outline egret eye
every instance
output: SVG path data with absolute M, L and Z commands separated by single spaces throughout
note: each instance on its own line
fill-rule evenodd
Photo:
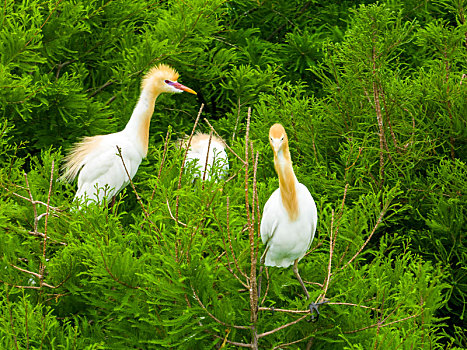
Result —
M 170 80 L 164 80 L 165 83 L 168 84 L 170 83 Z
M 283 141 L 284 137 L 283 135 L 280 140 Z

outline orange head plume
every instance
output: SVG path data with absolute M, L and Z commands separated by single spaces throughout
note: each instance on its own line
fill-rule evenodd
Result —
M 272 148 L 276 157 L 280 150 L 284 151 L 288 150 L 288 138 L 286 132 L 284 128 L 281 124 L 277 123 L 273 125 L 272 125 L 269 132 L 269 141 Z
M 159 94 L 165 92 L 173 93 L 177 93 L 185 91 L 193 94 L 197 94 L 194 90 L 179 83 L 177 81 L 179 77 L 179 73 L 171 67 L 165 64 L 161 64 L 151 68 L 148 72 L 144 77 L 142 81 L 142 89 L 148 88 L 152 90 L 155 94 Z

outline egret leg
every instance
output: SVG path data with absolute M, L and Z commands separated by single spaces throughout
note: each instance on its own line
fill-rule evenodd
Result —
M 316 303 L 312 302 L 309 306 L 310 311 L 311 319 L 307 320 L 309 322 L 316 322 L 319 318 L 320 313 L 319 312 L 318 307 L 328 302 L 328 300 L 323 300 L 323 301 Z M 315 315 L 315 310 L 316 312 L 316 318 Z
M 293 268 L 294 273 L 301 285 L 305 293 L 307 299 L 309 299 L 309 294 L 302 279 L 299 274 L 298 269 L 298 259 L 296 259 L 294 263 Z

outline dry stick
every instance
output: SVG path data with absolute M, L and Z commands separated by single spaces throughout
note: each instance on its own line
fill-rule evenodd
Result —
M 28 231 L 28 234 L 38 237 L 45 237 L 45 234 L 41 232 Z M 49 244 L 54 243 L 52 244 L 57 244 L 67 246 L 67 243 L 63 242 L 55 241 L 56 240 L 51 240 Z M 49 239 L 50 241 L 50 238 Z
M 309 316 L 307 314 L 289 323 L 285 324 L 270 331 L 265 332 L 257 335 L 258 338 L 263 338 L 261 337 L 267 336 L 276 332 L 280 330 L 284 329 L 301 321 L 305 319 L 305 318 Z
M 41 274 L 30 271 L 19 267 L 15 265 L 10 263 L 9 265 L 19 271 L 32 275 L 36 277 L 40 280 L 43 276 Z M 2 281 L 2 282 L 14 287 L 18 288 L 31 289 L 37 289 L 37 290 L 41 289 L 41 287 L 31 286 L 26 286 L 14 285 L 7 282 Z M 64 281 L 59 284 L 61 285 L 55 286 L 51 285 L 44 282 L 40 285 L 53 289 L 57 288 L 64 283 Z
M 402 319 L 390 322 L 390 323 L 385 324 L 381 324 L 381 322 L 365 327 L 361 328 L 356 330 L 343 332 L 343 333 L 348 334 L 355 333 L 368 329 L 373 328 L 378 326 L 382 328 L 393 324 L 405 321 L 409 319 L 417 317 L 421 315 L 421 313 L 418 314 L 406 317 Z
M 253 184 L 252 201 L 251 205 L 252 209 L 251 216 L 252 223 L 251 230 L 254 234 L 255 212 L 255 202 L 258 196 L 257 195 L 257 170 L 259 154 L 259 151 L 257 151 L 253 170 Z M 256 263 L 258 255 L 258 244 L 255 244 L 255 263 Z M 253 144 L 254 143 L 250 142 L 251 148 L 251 154 L 253 155 L 254 151 L 253 150 Z M 261 296 L 257 295 L 257 299 Z M 256 272 L 256 267 L 255 270 Z
M 233 249 L 231 237 L 230 232 L 230 199 L 228 195 L 226 200 L 227 212 L 227 232 L 229 243 L 230 250 L 237 270 L 238 271 L 248 280 L 248 277 L 245 272 L 243 272 L 240 268 L 238 264 L 238 260 L 236 258 L 235 253 Z
M 239 329 L 243 329 L 247 330 L 251 328 L 251 326 L 240 326 L 228 324 L 220 320 L 210 313 L 204 305 L 197 294 L 193 286 L 191 284 L 191 288 L 193 292 L 195 298 L 199 304 L 208 315 L 214 320 L 218 323 L 226 327 Z
M 94 240 L 97 246 L 103 262 L 104 266 L 105 269 L 112 279 L 119 284 L 132 289 L 140 289 L 140 287 L 138 286 L 132 286 L 120 280 L 113 274 L 108 266 L 104 255 L 103 250 L 98 240 L 94 234 L 93 236 Z M 83 216 L 83 218 L 87 221 L 89 225 L 93 230 L 96 235 L 99 236 L 99 233 L 89 221 Z
M 161 175 L 167 152 L 168 146 L 169 131 L 168 129 L 165 140 L 164 145 L 163 155 L 160 167 L 159 168 L 157 179 L 159 180 Z M 157 189 L 157 181 L 152 192 L 151 196 L 150 201 L 152 201 L 154 197 L 156 189 Z
M 242 169 L 240 167 L 236 172 L 236 173 L 229 177 L 225 182 L 226 183 L 230 182 L 232 180 L 237 176 L 238 176 L 238 175 Z
M 281 349 L 287 346 L 291 345 L 296 344 L 303 341 L 308 339 L 309 338 L 313 337 L 314 333 L 316 333 L 317 330 L 315 329 L 312 334 L 310 334 L 300 339 L 288 343 L 284 343 L 276 346 L 271 350 Z
M 245 136 L 245 188 L 245 207 L 247 218 L 247 224 L 249 236 L 251 265 L 250 268 L 250 288 L 249 292 L 250 298 L 250 311 L 251 313 L 250 320 L 252 324 L 252 349 L 258 349 L 258 338 L 256 326 L 257 318 L 257 306 L 258 300 L 256 274 L 256 268 L 257 264 L 256 262 L 255 245 L 254 224 L 250 215 L 249 202 L 249 189 L 248 185 L 249 175 L 249 134 L 251 114 L 251 107 L 248 108 L 247 122 Z
M 328 302 L 327 305 L 341 305 L 359 307 L 376 311 L 380 311 L 380 309 L 363 305 L 356 304 L 343 302 Z M 286 313 L 299 314 L 310 313 L 309 309 L 302 310 L 282 309 L 276 309 L 275 307 L 274 312 L 281 312 Z M 258 311 L 271 311 L 271 308 L 267 307 L 260 307 L 259 306 Z
M 170 217 L 176 222 L 181 225 L 185 227 L 187 227 L 187 224 L 184 223 L 179 220 L 178 220 L 173 216 L 170 206 L 168 198 L 166 198 L 166 202 Z
M 188 139 L 188 141 L 185 149 L 183 161 L 180 170 L 177 188 L 177 190 L 180 190 L 181 186 L 182 175 L 183 173 L 187 155 L 188 151 L 190 147 L 192 138 L 196 128 L 201 115 L 202 111 L 204 107 L 204 104 L 201 104 L 200 108 L 191 133 Z M 179 195 L 177 193 L 176 200 L 176 210 L 175 217 L 178 221 L 179 198 Z
M 33 207 L 34 217 L 34 232 L 37 232 L 38 222 L 39 221 L 37 218 L 37 210 L 35 201 L 33 199 L 32 193 L 30 189 L 30 186 L 28 180 L 27 173 L 24 173 L 25 180 L 27 188 L 28 193 L 30 198 L 30 201 Z
M 267 283 L 265 292 L 263 298 L 261 300 L 261 305 L 263 304 L 268 294 L 269 289 L 270 285 L 270 280 L 267 266 L 265 270 L 266 274 L 266 277 Z M 261 279 L 261 276 L 260 277 Z M 260 298 L 260 295 L 259 296 Z
M 205 104 L 201 104 L 200 108 L 191 133 L 188 139 L 188 141 L 185 149 L 183 161 L 180 170 L 177 188 L 176 204 L 175 213 L 175 220 L 178 224 L 179 205 L 180 195 L 177 193 L 181 190 L 181 185 L 182 177 L 186 160 L 187 154 L 190 147 L 192 138 L 196 128 L 203 109 Z M 179 260 L 179 248 L 181 244 L 181 239 L 177 238 L 175 245 L 175 258 L 178 263 Z
M 25 200 L 33 204 L 40 204 L 46 206 L 47 206 L 47 204 L 41 201 L 35 200 L 31 200 L 31 199 L 18 194 L 17 193 L 12 191 L 6 187 L 2 185 L 2 186 L 7 192 L 11 192 L 13 195 L 17 197 Z M 60 212 L 61 210 L 58 208 L 57 207 L 49 206 L 50 209 Z M 14 186 L 20 187 L 26 190 L 28 189 L 21 186 L 16 185 Z
M 43 261 L 41 261 L 39 270 L 40 272 L 39 282 L 40 286 L 42 286 L 44 277 L 44 272 L 46 267 L 44 262 L 46 261 L 46 256 L 47 234 L 48 222 L 50 205 L 50 201 L 52 190 L 53 180 L 54 164 L 54 160 L 52 160 L 51 171 L 49 189 L 47 201 L 46 213 L 45 220 L 44 228 L 43 249 L 42 253 L 43 259 Z
M 373 48 L 372 60 L 373 62 L 373 93 L 375 104 L 375 110 L 379 129 L 380 147 L 380 185 L 384 184 L 383 183 L 384 175 L 384 151 L 386 142 L 385 137 L 383 122 L 380 103 L 379 98 L 379 92 L 378 85 L 376 81 L 376 54 L 374 46 Z
M 22 51 L 28 46 L 36 35 L 41 31 L 44 26 L 49 20 L 53 13 L 54 13 L 58 6 L 63 0 L 58 0 L 55 4 L 55 6 L 48 16 L 39 28 L 28 41 L 21 50 Z
M 118 152 L 118 156 L 121 158 L 124 169 L 129 180 L 134 193 L 135 193 L 137 200 L 141 207 L 146 218 L 152 225 L 156 230 L 159 234 L 161 232 L 160 231 L 156 224 L 151 220 L 150 221 L 149 215 L 142 202 L 141 198 L 138 193 L 134 184 L 127 168 L 121 152 L 121 148 L 117 145 L 116 147 Z M 159 241 L 160 243 L 160 238 L 161 237 L 157 236 Z
M 332 261 L 336 240 L 337 242 L 337 236 L 339 229 L 339 224 L 338 222 L 333 238 L 334 222 L 334 210 L 332 210 L 331 224 L 330 241 L 330 249 L 328 267 L 328 273 L 325 280 L 323 293 L 317 298 L 316 303 L 319 300 L 324 301 L 329 285 L 332 274 L 331 272 L 332 266 Z M 341 207 L 338 213 L 339 215 L 339 219 L 342 217 L 346 198 L 349 185 L 346 184 L 344 191 Z
M 14 328 L 13 321 L 13 317 L 10 302 L 9 298 L 9 294 L 7 294 L 6 299 L 7 302 L 10 319 L 10 323 L 12 334 L 13 332 L 13 337 L 16 349 L 19 350 L 18 344 L 17 341 L 17 336 Z
M 383 208 L 372 231 L 367 239 L 356 254 L 340 269 L 342 270 L 344 269 L 354 261 L 358 256 L 370 240 L 372 236 L 375 232 L 377 228 L 381 222 L 386 212 L 387 208 Z
M 232 142 L 236 141 L 235 140 L 235 135 L 237 130 L 240 117 L 241 105 L 241 101 L 239 96 L 238 99 L 237 117 L 232 136 Z
M 225 144 L 225 145 L 233 155 L 234 154 L 245 166 L 247 161 L 242 159 L 238 154 L 234 152 L 232 148 L 226 143 Z M 218 137 L 221 139 L 222 139 L 217 132 L 205 117 L 204 120 L 207 123 L 211 129 L 216 135 Z M 251 108 L 249 108 L 250 113 L 251 112 Z
M 209 331 L 210 330 L 205 330 L 209 333 L 216 338 L 221 339 L 225 342 L 229 344 L 236 345 L 234 346 L 249 348 L 253 348 L 252 344 L 250 344 L 238 342 L 231 341 L 227 339 L 224 337 L 218 335 Z
M 207 170 L 208 163 L 209 157 L 209 153 L 212 139 L 212 135 L 213 133 L 211 129 L 209 136 L 208 146 L 206 154 L 205 166 L 204 168 L 202 180 L 202 190 L 204 190 L 205 186 L 205 178 Z M 212 172 L 212 167 L 211 170 Z

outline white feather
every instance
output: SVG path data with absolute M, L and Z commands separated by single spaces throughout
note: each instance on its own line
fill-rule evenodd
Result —
M 316 230 L 317 216 L 317 211 L 315 203 L 309 191 L 303 184 L 296 182 L 296 186 L 299 206 L 299 214 L 296 220 L 291 221 L 282 201 L 279 188 L 275 190 L 266 203 L 264 207 L 261 223 L 261 234 L 262 242 L 269 247 L 265 261 L 266 266 L 288 267 L 293 264 L 296 259 L 302 259 L 309 248 L 313 239 Z

